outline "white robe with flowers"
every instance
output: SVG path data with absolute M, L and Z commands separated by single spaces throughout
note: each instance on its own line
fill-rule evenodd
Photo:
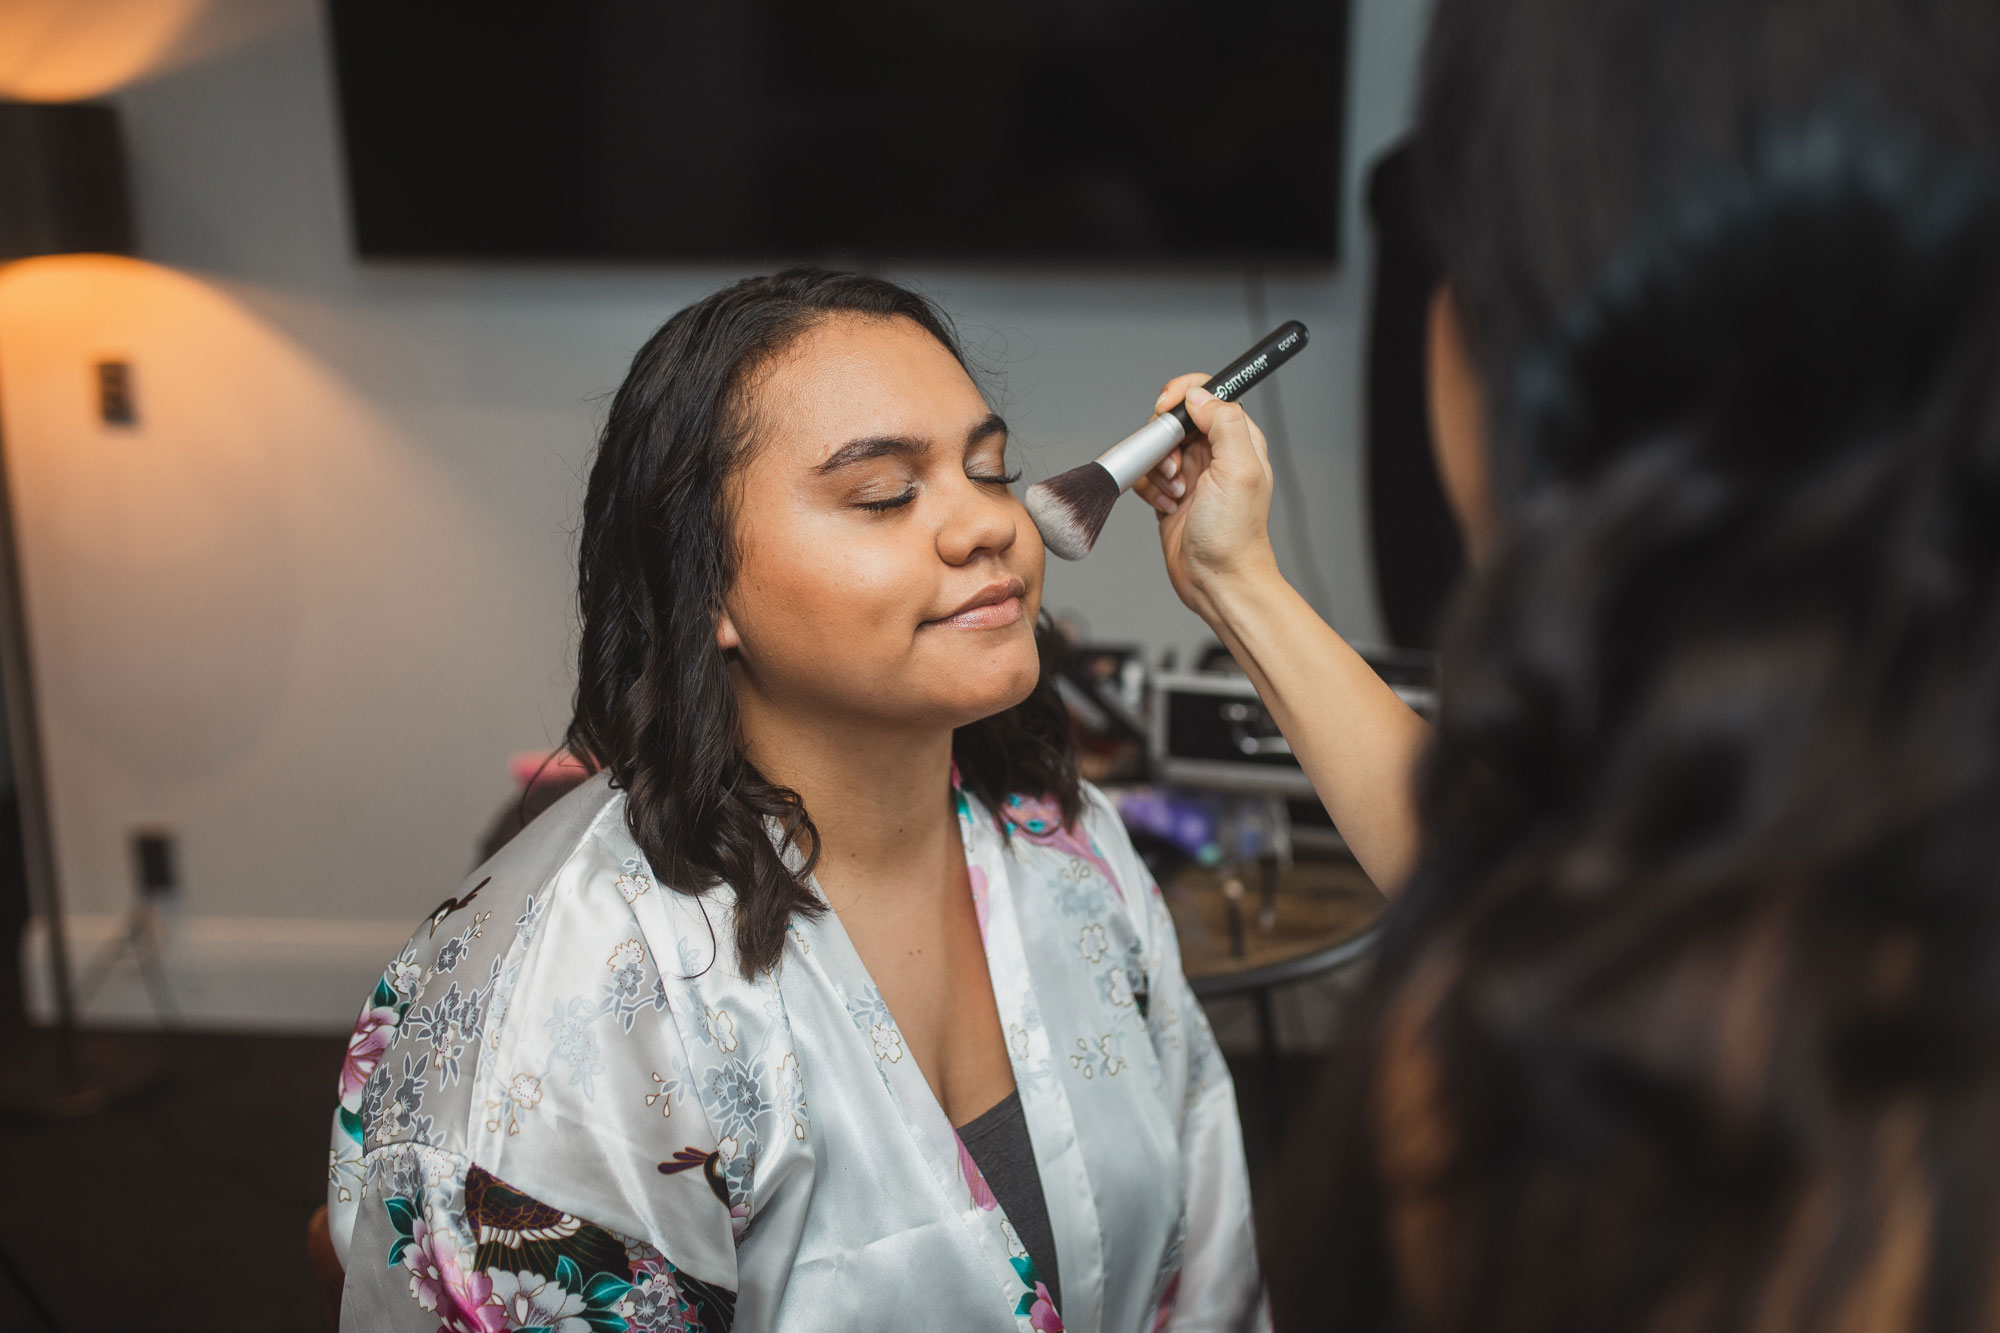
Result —
M 1038 802 L 1011 801 L 998 815 L 962 794 L 959 818 L 996 1001 L 1033 1145 L 1062 1277 L 1060 1312 L 941 1108 L 837 917 L 795 921 L 776 970 L 745 978 L 735 963 L 728 889 L 690 898 L 657 883 L 625 824 L 625 796 L 598 776 L 564 799 L 476 872 L 393 960 L 365 1006 L 343 1070 L 330 1165 L 330 1224 L 347 1273 L 341 1327 L 345 1331 L 546 1329 L 558 1333 L 683 1330 L 1074 1330 L 1080 1333 L 1264 1327 L 1242 1143 L 1230 1077 L 1182 973 L 1170 915 L 1113 810 L 1095 789 L 1074 831 Z

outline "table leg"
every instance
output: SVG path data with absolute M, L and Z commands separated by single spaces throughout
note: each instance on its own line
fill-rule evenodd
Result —
M 1271 1142 L 1278 1142 L 1282 1137 L 1285 1118 L 1283 1099 L 1282 1063 L 1279 1055 L 1273 999 L 1269 988 L 1259 988 L 1253 994 L 1260 1049 L 1261 1075 L 1268 1109 L 1266 1118 Z

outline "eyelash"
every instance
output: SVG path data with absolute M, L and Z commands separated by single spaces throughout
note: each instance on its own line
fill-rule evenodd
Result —
M 887 512 L 907 506 L 916 499 L 916 490 L 912 488 L 897 496 L 882 500 L 859 502 L 856 507 L 873 512 Z M 1022 475 L 1018 470 L 1012 473 L 993 476 L 968 476 L 970 480 L 980 484 L 997 485 L 1011 485 L 1019 481 Z

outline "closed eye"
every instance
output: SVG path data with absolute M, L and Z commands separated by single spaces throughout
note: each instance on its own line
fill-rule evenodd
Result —
M 857 502 L 856 507 L 873 512 L 886 512 L 904 507 L 913 502 L 917 493 L 913 486 L 901 494 L 887 499 Z
M 913 487 L 900 494 L 886 499 L 857 502 L 856 507 L 872 512 L 888 512 L 905 507 L 914 501 L 918 491 Z M 968 479 L 983 485 L 1010 486 L 1021 480 L 1022 473 L 1018 470 L 1010 473 L 986 474 L 967 473 Z

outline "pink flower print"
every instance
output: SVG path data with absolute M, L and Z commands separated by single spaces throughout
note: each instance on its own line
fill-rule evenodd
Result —
M 411 1271 L 410 1292 L 421 1308 L 436 1313 L 441 1320 L 440 1333 L 501 1333 L 506 1328 L 505 1310 L 492 1303 L 493 1287 L 486 1273 L 465 1269 L 451 1233 L 434 1229 L 420 1216 L 412 1224 L 412 1244 L 404 1251 L 403 1262 Z
M 1045 797 L 1027 797 L 1013 794 L 1007 798 L 1002 816 L 1005 821 L 1014 825 L 1027 835 L 1038 840 L 1048 839 L 1063 831 L 1063 817 L 1059 803 Z
M 1054 1306 L 1045 1284 L 1037 1281 L 1035 1291 L 1035 1299 L 1030 1311 L 1030 1326 L 1041 1333 L 1062 1333 L 1064 1326 Z
M 979 929 L 983 942 L 986 938 L 990 906 L 988 881 L 985 872 L 979 866 L 968 866 L 972 897 Z
M 455 1246 L 449 1234 L 434 1231 L 423 1217 L 419 1216 L 412 1223 L 412 1242 L 403 1253 L 402 1262 L 411 1272 L 409 1290 L 412 1297 L 425 1311 L 438 1311 L 444 1298 L 445 1282 L 444 1266 L 447 1257 L 455 1261 Z
M 454 1254 L 452 1264 L 452 1280 L 447 1283 L 445 1305 L 439 1312 L 441 1321 L 439 1333 L 504 1333 L 508 1326 L 506 1310 L 495 1301 L 493 1282 L 488 1274 L 477 1270 L 460 1271 Z
M 342 1106 L 350 1112 L 359 1112 L 363 1088 L 379 1063 L 393 1036 L 397 1019 L 394 1008 L 378 1007 L 364 1010 L 349 1039 L 340 1075 L 340 1097 Z
M 1000 817 L 1031 841 L 1077 857 L 1096 869 L 1122 902 L 1124 898 L 1123 890 L 1101 851 L 1080 827 L 1064 827 L 1060 806 L 1052 800 L 1042 797 L 1033 798 L 1014 795 L 1008 797 Z
M 582 1317 L 586 1303 L 582 1294 L 567 1290 L 557 1280 L 528 1272 L 512 1272 L 496 1269 L 491 1272 L 493 1292 L 513 1327 L 546 1329 L 553 1333 L 593 1333 L 591 1324 Z
M 982 1210 L 991 1211 L 998 1207 L 997 1198 L 983 1178 L 983 1175 L 961 1138 L 958 1142 L 958 1158 L 962 1174 L 969 1188 L 973 1203 Z

